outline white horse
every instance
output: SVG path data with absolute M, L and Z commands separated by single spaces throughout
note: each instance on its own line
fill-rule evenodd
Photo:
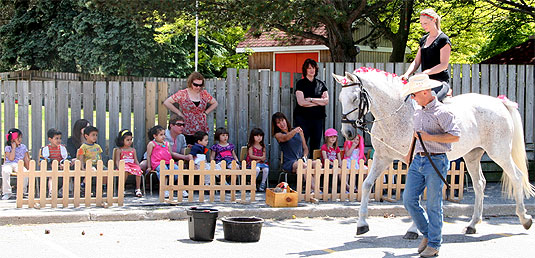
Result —
M 476 233 L 475 225 L 482 220 L 484 190 L 486 182 L 481 169 L 480 160 L 485 151 L 503 170 L 505 175 L 502 175 L 503 189 L 509 198 L 513 197 L 516 201 L 516 213 L 525 229 L 529 229 L 532 224 L 531 216 L 526 214 L 523 198 L 535 196 L 535 188 L 529 183 L 523 132 L 520 115 L 514 102 L 484 95 L 469 93 L 445 99 L 445 103 L 458 120 L 461 131 L 460 140 L 452 144 L 452 151 L 447 153 L 448 160 L 454 160 L 462 156 L 472 180 L 475 193 L 475 206 L 472 218 L 464 231 L 468 234 Z M 344 136 L 351 139 L 356 136 L 356 128 L 367 112 L 371 112 L 375 118 L 371 131 L 371 139 L 375 152 L 369 175 L 364 181 L 362 198 L 357 226 L 357 234 L 363 234 L 370 230 L 366 220 L 368 212 L 368 204 L 371 187 L 382 171 L 386 170 L 393 160 L 402 160 L 408 152 L 413 136 L 413 114 L 415 109 L 410 98 L 402 97 L 401 94 L 404 84 L 398 76 L 372 68 L 359 68 L 353 74 L 347 73 L 345 77 L 333 74 L 333 76 L 343 87 L 339 97 L 342 107 L 343 117 L 342 132 Z M 414 222 L 404 237 L 414 239 L 418 237 Z

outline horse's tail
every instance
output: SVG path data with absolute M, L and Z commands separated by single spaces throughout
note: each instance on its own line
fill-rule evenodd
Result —
M 535 187 L 529 183 L 529 176 L 527 164 L 527 154 L 526 156 L 524 137 L 523 128 L 521 120 L 520 113 L 518 112 L 516 103 L 505 99 L 504 104 L 508 109 L 510 113 L 513 120 L 514 129 L 511 155 L 515 164 L 520 170 L 522 173 L 522 187 L 524 195 L 527 198 L 535 196 Z M 507 197 L 512 198 L 513 196 L 513 185 L 509 177 L 504 174 L 503 172 L 501 181 L 503 182 L 502 189 L 507 195 Z

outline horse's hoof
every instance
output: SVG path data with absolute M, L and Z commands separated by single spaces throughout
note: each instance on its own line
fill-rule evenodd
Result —
M 530 229 L 530 228 L 532 224 L 532 220 L 530 218 L 524 225 L 523 223 L 523 227 L 527 230 Z
M 360 235 L 366 233 L 369 231 L 369 226 L 365 225 L 367 226 L 362 226 L 357 228 L 357 233 L 355 234 Z
M 465 230 L 465 234 L 474 234 L 476 233 L 476 229 L 472 227 L 466 227 Z
M 417 234 L 419 233 L 413 232 L 408 231 L 403 237 L 403 239 L 407 239 L 412 240 L 418 239 L 419 235 Z

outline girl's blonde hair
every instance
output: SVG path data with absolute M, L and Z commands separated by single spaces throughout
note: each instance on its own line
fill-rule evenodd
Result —
M 435 19 L 435 23 L 437 27 L 438 30 L 440 30 L 440 24 L 441 18 L 433 9 L 429 8 L 427 9 L 425 9 L 420 12 L 420 16 L 424 16 L 428 18 Z

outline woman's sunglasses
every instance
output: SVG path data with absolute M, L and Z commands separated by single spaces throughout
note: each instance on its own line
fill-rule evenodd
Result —
M 192 82 L 192 85 L 198 87 L 203 87 L 204 86 L 204 82 L 200 84 L 198 84 L 194 82 Z

